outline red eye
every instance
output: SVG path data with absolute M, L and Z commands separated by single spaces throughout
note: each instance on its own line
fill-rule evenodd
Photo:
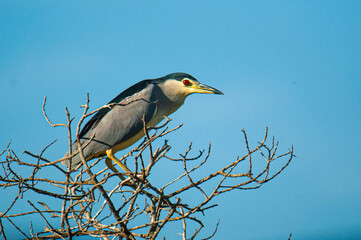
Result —
M 186 86 L 190 84 L 190 81 L 186 79 L 184 81 L 183 79 L 183 84 Z

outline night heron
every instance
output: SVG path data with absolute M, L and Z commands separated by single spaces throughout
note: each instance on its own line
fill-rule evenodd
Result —
M 187 96 L 194 93 L 223 94 L 222 92 L 214 88 L 200 83 L 191 75 L 184 73 L 173 73 L 160 78 L 144 80 L 137 83 L 124 91 L 108 103 L 108 107 L 100 109 L 85 125 L 79 134 L 83 155 L 87 161 L 99 157 L 107 156 L 106 161 L 107 166 L 114 171 L 118 171 L 113 167 L 112 160 L 117 164 L 126 172 L 130 172 L 126 166 L 117 159 L 114 155 L 117 151 L 122 150 L 130 146 L 142 138 L 145 134 L 143 129 L 145 121 L 147 127 L 151 127 L 155 126 L 163 120 L 165 116 L 168 116 L 182 106 Z M 62 162 L 71 169 L 77 168 L 82 163 L 79 153 L 73 157 L 71 161 L 67 160 Z M 72 146 L 72 153 L 76 153 L 79 149 L 76 140 Z

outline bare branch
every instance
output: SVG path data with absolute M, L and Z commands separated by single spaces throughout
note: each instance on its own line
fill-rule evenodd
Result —
M 15 188 L 14 195 L 5 211 L 0 214 L 0 236 L 7 237 L 4 230 L 10 226 L 28 239 L 71 239 L 77 236 L 90 236 L 105 239 L 156 239 L 164 228 L 171 222 L 178 224 L 183 239 L 196 239 L 204 227 L 204 212 L 219 205 L 213 203 L 214 198 L 232 190 L 245 190 L 258 189 L 266 183 L 273 180 L 287 168 L 295 156 L 293 146 L 287 151 L 280 154 L 280 143 L 273 138 L 268 140 L 268 128 L 266 128 L 264 138 L 254 146 L 249 142 L 246 131 L 242 128 L 246 154 L 225 163 L 223 167 L 202 175 L 199 170 L 209 162 L 211 151 L 210 143 L 207 150 L 193 152 L 191 143 L 183 153 L 172 153 L 172 147 L 164 137 L 180 129 L 182 124 L 170 128 L 171 120 L 165 116 L 165 121 L 158 127 L 149 127 L 143 122 L 144 140 L 120 158 L 133 171 L 126 173 L 110 173 L 107 167 L 101 167 L 105 158 L 94 159 L 91 163 L 84 158 L 83 149 L 94 140 L 95 135 L 84 143 L 80 142 L 79 134 L 82 124 L 87 117 L 105 108 L 121 107 L 143 99 L 137 99 L 126 104 L 108 104 L 89 113 L 89 95 L 88 93 L 82 115 L 76 126 L 75 135 L 76 151 L 72 148 L 71 125 L 73 119 L 66 107 L 66 122 L 53 124 L 45 111 L 46 101 L 45 96 L 42 108 L 46 121 L 53 127 L 61 126 L 66 128 L 69 148 L 66 157 L 54 160 L 44 156 L 53 148 L 53 142 L 45 146 L 39 154 L 34 154 L 27 150 L 21 159 L 10 147 L 11 140 L 1 154 L 5 159 L 0 161 L 2 168 L 0 175 L 0 186 L 4 188 Z M 153 181 L 152 172 L 166 160 L 170 161 L 184 171 L 173 177 L 171 181 L 162 183 Z M 29 235 L 17 224 L 25 218 L 29 219 L 35 216 L 41 217 L 44 221 L 44 229 L 35 233 L 31 225 Z M 82 163 L 77 171 L 64 168 L 60 163 L 78 154 Z M 18 206 L 23 204 L 28 202 L 34 210 L 19 212 Z M 212 239 L 220 226 L 218 222 L 214 230 L 206 239 Z M 190 192 L 201 197 L 188 199 L 185 193 Z M 37 208 L 33 203 L 32 195 L 28 192 L 36 193 L 35 201 L 40 204 Z
M 10 139 L 8 144 L 5 148 L 0 154 L 0 156 L 3 155 L 4 151 L 5 153 L 9 147 L 11 143 L 11 141 Z

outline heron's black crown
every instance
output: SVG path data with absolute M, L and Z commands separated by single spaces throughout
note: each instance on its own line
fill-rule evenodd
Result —
M 169 74 L 163 77 L 156 79 L 153 80 L 164 81 L 172 79 L 176 80 L 181 81 L 185 78 L 187 78 L 191 80 L 197 81 L 197 79 L 190 75 L 186 73 L 179 72 L 175 73 Z

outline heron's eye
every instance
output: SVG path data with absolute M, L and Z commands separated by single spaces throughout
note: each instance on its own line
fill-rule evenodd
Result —
M 184 81 L 183 79 L 183 84 L 186 86 L 190 85 L 190 81 L 186 79 Z

